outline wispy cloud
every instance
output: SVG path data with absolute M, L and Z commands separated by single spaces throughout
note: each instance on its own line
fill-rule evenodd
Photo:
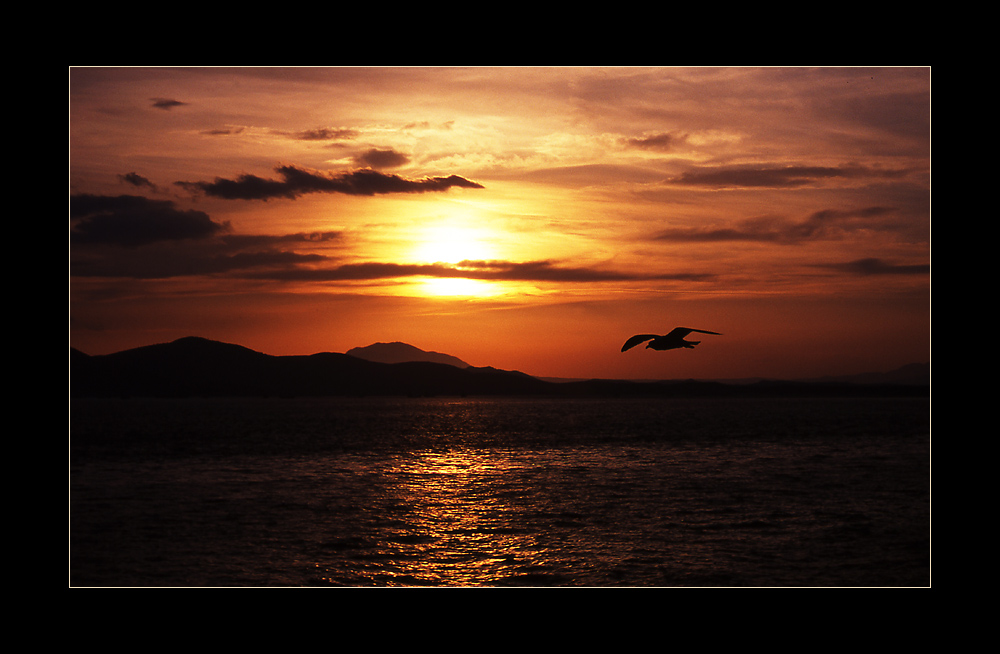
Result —
M 300 268 L 261 273 L 252 276 L 289 281 L 356 281 L 413 277 L 460 278 L 487 281 L 565 282 L 607 282 L 637 280 L 659 280 L 704 281 L 715 277 L 710 274 L 685 273 L 639 274 L 589 267 L 564 266 L 549 260 L 521 262 L 501 261 L 464 261 L 454 264 L 405 264 L 381 262 L 351 263 L 331 268 Z
M 862 276 L 883 275 L 921 275 L 929 273 L 930 269 L 929 264 L 893 264 L 878 258 L 864 258 L 844 263 L 815 264 L 816 267 Z
M 357 130 L 346 128 L 318 128 L 293 133 L 292 137 L 298 140 L 307 141 L 329 141 L 350 140 L 356 138 L 359 133 Z
M 413 180 L 368 169 L 342 173 L 330 173 L 308 170 L 285 164 L 275 169 L 282 179 L 266 179 L 250 174 L 245 174 L 233 179 L 218 178 L 210 182 L 176 182 L 177 185 L 194 192 L 202 192 L 210 196 L 226 199 L 265 200 L 277 198 L 293 199 L 308 193 L 335 193 L 367 196 L 397 193 L 417 193 L 445 191 L 454 187 L 481 189 L 482 185 L 457 175 L 442 177 L 429 177 Z
M 790 165 L 788 166 L 756 166 L 700 167 L 689 170 L 667 180 L 672 185 L 718 188 L 760 187 L 775 188 L 798 187 L 834 179 L 879 178 L 897 178 L 906 174 L 905 170 L 887 170 L 857 165 L 849 165 L 833 167 L 817 166 Z
M 156 185 L 145 177 L 134 172 L 130 172 L 130 173 L 119 175 L 119 180 L 134 187 L 156 189 Z
M 227 244 L 238 247 L 280 246 L 284 245 L 329 243 L 339 240 L 343 234 L 338 231 L 318 231 L 314 232 L 303 232 L 281 235 L 255 234 L 225 234 L 220 239 Z
M 765 216 L 737 221 L 733 226 L 715 227 L 673 228 L 657 233 L 654 238 L 658 240 L 680 242 L 717 242 L 732 241 L 765 242 L 784 244 L 794 244 L 813 239 L 832 238 L 856 230 L 881 230 L 893 228 L 897 225 L 884 219 L 897 211 L 890 207 L 873 206 L 854 210 L 836 210 L 830 209 L 814 212 L 804 219 L 796 221 L 776 216 Z
M 687 138 L 686 134 L 674 133 L 661 133 L 647 134 L 641 137 L 628 138 L 624 139 L 624 143 L 629 147 L 647 150 L 662 151 L 670 151 L 675 149 L 679 145 L 685 142 Z

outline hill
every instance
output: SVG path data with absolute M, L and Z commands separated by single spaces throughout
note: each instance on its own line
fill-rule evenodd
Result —
M 411 345 L 401 342 L 377 343 L 364 347 L 358 347 L 348 350 L 345 354 L 370 361 L 385 363 L 399 363 L 419 361 L 441 363 L 461 368 L 468 368 L 469 364 L 456 357 L 442 353 L 425 351 Z
M 70 355 L 70 391 L 72 397 L 225 397 L 394 396 L 477 396 L 502 395 L 567 397 L 713 397 L 834 395 L 839 396 L 880 395 L 924 396 L 930 391 L 924 386 L 893 384 L 860 384 L 841 381 L 803 382 L 765 382 L 741 384 L 693 380 L 638 382 L 621 380 L 547 381 L 522 373 L 487 367 L 462 367 L 440 361 L 401 361 L 389 363 L 329 352 L 298 356 L 271 356 L 237 345 L 188 336 L 172 342 L 140 347 L 112 354 L 91 356 L 72 348 Z M 421 349 L 392 347 L 394 352 L 421 356 Z M 378 348 L 373 352 L 385 354 L 385 348 Z

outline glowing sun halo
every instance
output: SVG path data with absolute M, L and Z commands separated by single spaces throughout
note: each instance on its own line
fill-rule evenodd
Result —
M 490 260 L 496 256 L 486 232 L 464 227 L 455 227 L 445 224 L 429 228 L 421 234 L 412 255 L 417 262 L 427 264 L 437 264 L 454 265 L 464 261 L 477 261 Z M 484 296 L 493 295 L 502 292 L 489 282 L 461 277 L 433 277 L 424 281 L 421 286 L 422 291 L 428 295 L 443 296 Z
M 423 263 L 442 263 L 455 264 L 462 261 L 471 260 L 486 260 L 492 258 L 493 252 L 488 241 L 484 235 L 474 230 L 463 228 L 451 228 L 446 226 L 429 229 L 422 236 L 414 252 L 416 260 Z

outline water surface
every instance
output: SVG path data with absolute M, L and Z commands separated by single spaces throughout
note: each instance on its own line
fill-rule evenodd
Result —
M 928 399 L 738 399 L 582 400 L 441 398 L 437 399 L 282 399 L 74 400 L 71 409 L 71 585 L 135 586 L 925 586 L 930 584 L 930 444 Z

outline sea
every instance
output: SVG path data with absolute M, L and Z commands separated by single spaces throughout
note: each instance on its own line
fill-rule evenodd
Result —
M 930 398 L 452 398 L 283 398 L 73 399 L 70 404 L 69 583 L 71 587 L 287 587 L 308 588 L 475 587 L 479 588 L 930 587 L 931 556 Z

